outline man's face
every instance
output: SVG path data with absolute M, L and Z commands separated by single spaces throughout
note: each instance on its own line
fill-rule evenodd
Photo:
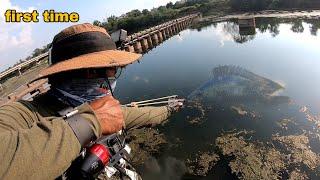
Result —
M 99 69 L 88 69 L 84 72 L 86 73 L 85 76 L 87 78 L 91 78 L 89 79 L 96 78 L 106 78 L 106 77 L 108 78 L 115 77 L 115 76 L 117 72 L 117 68 L 115 67 L 111 67 L 113 68 Z
M 102 79 L 108 78 L 115 79 L 117 72 L 117 67 L 113 67 L 111 68 L 92 69 L 85 69 L 74 71 L 62 73 L 59 74 L 50 78 L 49 80 L 52 85 L 57 86 L 58 86 L 65 83 L 66 81 L 66 79 L 99 79 L 104 78 Z
M 116 73 L 117 73 L 117 69 L 115 68 L 108 68 L 107 70 L 106 68 L 106 73 L 107 77 L 115 77 Z

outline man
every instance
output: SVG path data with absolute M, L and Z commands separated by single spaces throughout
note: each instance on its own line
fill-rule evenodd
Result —
M 79 155 L 81 149 L 90 142 L 104 135 L 109 135 L 117 132 L 124 127 L 128 129 L 158 124 L 166 120 L 172 110 L 166 107 L 126 108 L 121 108 L 119 102 L 112 97 L 112 90 L 115 86 L 115 78 L 116 70 L 129 64 L 139 59 L 142 55 L 121 51 L 117 51 L 114 43 L 107 32 L 102 28 L 87 24 L 81 24 L 67 28 L 55 36 L 53 40 L 51 52 L 49 56 L 50 66 L 41 72 L 37 79 L 48 78 L 53 88 L 46 94 L 38 97 L 32 102 L 21 101 L 10 103 L 0 108 L 0 179 L 54 179 L 63 173 Z

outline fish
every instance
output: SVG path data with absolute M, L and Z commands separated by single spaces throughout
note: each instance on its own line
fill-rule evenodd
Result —
M 189 100 L 201 99 L 210 100 L 240 100 L 240 99 L 244 100 L 266 99 L 274 97 L 274 93 L 285 88 L 278 83 L 266 78 L 249 71 L 239 66 L 229 65 L 224 65 L 222 66 L 218 66 L 213 69 L 209 78 L 209 79 L 188 95 Z

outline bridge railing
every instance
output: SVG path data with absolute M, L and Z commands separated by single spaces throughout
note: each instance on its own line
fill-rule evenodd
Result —
M 154 33 L 154 32 L 172 25 L 180 22 L 194 17 L 199 16 L 199 14 L 192 14 L 187 16 L 186 16 L 173 20 L 169 21 L 164 23 L 147 29 L 131 35 L 127 37 L 126 42 L 128 42 L 143 36 L 146 35 Z
M 28 66 L 33 63 L 37 62 L 48 56 L 48 52 L 45 53 L 40 55 L 24 62 L 17 65 L 7 70 L 0 73 L 0 80 L 4 79 L 7 76 L 17 71 L 19 71 L 23 68 Z
M 194 18 L 194 17 L 199 16 L 198 12 L 197 14 L 193 14 L 189 15 L 173 20 L 169 21 L 153 27 L 146 29 L 146 30 L 135 33 L 127 37 L 125 41 L 125 45 L 127 45 L 136 41 L 140 38 L 140 39 L 158 32 L 160 30 L 171 26 L 184 21 Z M 48 52 L 46 52 L 36 57 L 19 64 L 7 70 L 0 73 L 0 82 L 4 79 L 10 75 L 15 72 L 20 72 L 20 70 L 24 68 L 35 62 L 37 62 L 47 57 L 48 56 Z

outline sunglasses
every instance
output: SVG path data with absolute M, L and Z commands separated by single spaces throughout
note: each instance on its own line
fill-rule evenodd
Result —
M 85 78 L 102 78 L 111 77 L 115 77 L 117 73 L 117 68 L 105 68 L 101 69 L 85 69 L 83 73 L 85 76 Z
M 122 68 L 121 68 L 119 73 L 118 68 L 114 67 L 111 68 L 107 68 L 93 69 L 83 69 L 66 72 L 58 74 L 52 77 L 51 78 L 52 81 L 56 81 L 63 80 L 66 78 L 82 78 L 86 79 L 101 78 L 113 78 L 117 79 L 121 74 L 122 70 Z

